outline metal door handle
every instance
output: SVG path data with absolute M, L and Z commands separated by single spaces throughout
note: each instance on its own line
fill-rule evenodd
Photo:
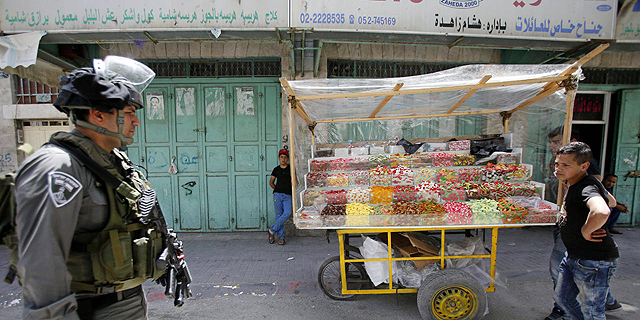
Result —
M 259 155 L 261 156 L 259 157 L 261 161 L 264 161 L 264 156 L 263 155 Z
M 233 161 L 233 157 L 231 156 L 229 156 L 229 161 Z

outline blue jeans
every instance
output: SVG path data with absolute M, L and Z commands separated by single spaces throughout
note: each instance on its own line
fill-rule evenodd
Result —
M 564 257 L 566 252 L 566 249 L 561 238 L 560 233 L 560 228 L 557 226 L 553 226 L 552 229 L 554 242 L 554 246 L 550 257 L 549 264 L 549 271 L 553 281 L 553 287 L 555 292 L 557 286 L 559 269 L 560 264 Z M 558 304 L 554 301 L 554 307 L 560 308 Z
M 609 292 L 610 280 L 617 266 L 617 259 L 607 260 L 593 260 L 575 259 L 566 255 L 562 261 L 559 268 L 558 282 L 555 291 L 555 300 L 568 317 L 574 320 L 605 320 L 605 306 L 607 298 Z M 576 299 L 580 296 L 580 302 Z
M 292 196 L 287 194 L 275 192 L 274 191 L 273 196 L 275 212 L 276 219 L 274 225 L 270 229 L 271 233 L 277 234 L 280 239 L 284 239 L 284 224 L 288 218 L 292 216 Z
M 621 212 L 614 207 L 615 208 L 611 208 L 611 212 L 606 223 L 604 227 L 610 230 L 616 223 L 619 217 Z

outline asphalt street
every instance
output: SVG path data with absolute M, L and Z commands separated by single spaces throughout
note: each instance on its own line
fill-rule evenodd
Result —
M 335 235 L 331 236 L 331 244 L 323 237 L 287 237 L 287 245 L 268 244 L 265 232 L 235 233 L 180 234 L 185 244 L 188 263 L 194 278 L 192 289 L 194 297 L 188 300 L 183 307 L 177 308 L 163 295 L 164 289 L 149 281 L 144 286 L 149 305 L 149 319 L 341 319 L 420 319 L 415 294 L 361 295 L 350 301 L 334 301 L 325 296 L 316 285 L 319 266 L 328 258 L 338 254 L 338 246 Z M 506 287 L 498 287 L 495 292 L 487 293 L 489 305 L 485 319 L 543 319 L 550 311 L 552 304 L 552 284 L 548 272 L 548 259 L 553 243 L 550 227 L 527 228 L 501 229 L 498 236 L 497 267 L 499 273 L 507 279 Z M 624 234 L 614 236 L 621 253 L 616 274 L 612 281 L 612 292 L 623 305 L 622 310 L 607 315 L 607 319 L 640 319 L 640 245 L 640 228 L 622 228 Z M 22 303 L 19 286 L 2 283 L 0 287 L 0 320 L 20 318 Z M 1 248 L 0 253 L 0 270 L 6 270 L 8 250 Z M 457 240 L 462 235 L 454 235 L 446 239 Z M 486 242 L 491 238 L 487 232 Z

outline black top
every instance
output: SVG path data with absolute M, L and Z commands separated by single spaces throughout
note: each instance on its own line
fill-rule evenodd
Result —
M 291 177 L 289 165 L 287 165 L 286 168 L 282 168 L 279 166 L 275 167 L 270 175 L 276 177 L 275 190 L 272 192 L 277 193 L 275 192 L 291 195 L 292 193 L 291 181 Z
M 598 163 L 596 159 L 592 157 L 590 160 L 590 165 L 588 169 L 587 168 L 587 173 L 590 175 L 601 175 L 601 171 Z
M 620 257 L 617 246 L 608 231 L 602 242 L 594 242 L 588 241 L 582 236 L 581 229 L 585 223 L 590 211 L 586 204 L 589 199 L 599 196 L 604 198 L 607 202 L 607 194 L 601 183 L 594 176 L 587 175 L 575 184 L 570 186 L 565 197 L 564 205 L 567 213 L 566 225 L 561 228 L 561 233 L 562 239 L 567 249 L 568 254 L 573 258 L 591 260 L 608 260 Z

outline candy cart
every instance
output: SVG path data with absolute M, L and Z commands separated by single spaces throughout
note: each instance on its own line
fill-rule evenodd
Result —
M 336 229 L 340 254 L 325 261 L 319 269 L 318 282 L 323 292 L 333 299 L 348 299 L 359 294 L 417 293 L 419 312 L 424 319 L 482 319 L 487 303 L 486 293 L 495 291 L 498 229 L 555 224 L 558 212 L 556 204 L 544 201 L 544 178 L 550 174 L 548 164 L 551 158 L 546 143 L 548 131 L 564 124 L 564 141 L 568 143 L 573 104 L 582 65 L 606 48 L 608 44 L 602 44 L 572 65 L 469 65 L 425 75 L 380 79 L 319 79 L 292 81 L 279 79 L 287 96 L 293 193 L 294 223 L 300 229 Z M 490 253 L 459 255 L 446 254 L 446 238 L 454 230 L 490 230 Z M 437 265 L 439 269 L 422 278 L 418 288 L 408 288 L 394 281 L 394 263 L 412 261 L 419 270 L 426 265 Z M 484 287 L 470 274 L 459 269 L 445 267 L 448 260 L 481 258 L 490 260 L 490 283 Z M 348 242 L 351 236 L 367 235 L 387 245 L 383 256 L 367 257 Z M 381 261 L 388 266 L 387 283 L 372 284 L 367 264 Z M 425 233 L 436 236 L 439 242 L 425 245 L 413 236 Z

